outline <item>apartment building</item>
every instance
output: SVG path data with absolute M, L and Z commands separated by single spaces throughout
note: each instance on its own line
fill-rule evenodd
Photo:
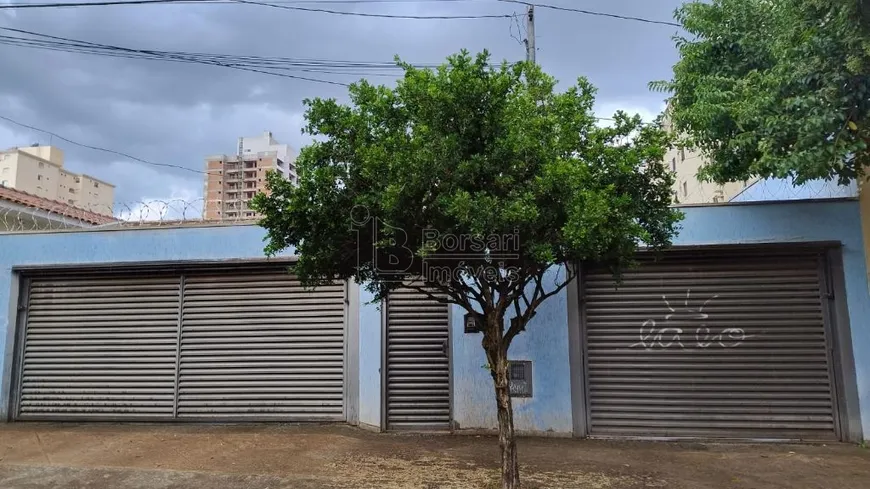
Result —
M 237 153 L 232 155 L 217 155 L 206 158 L 206 175 L 204 185 L 205 204 L 204 209 L 204 217 L 211 220 L 255 218 L 259 216 L 250 208 L 249 203 L 258 192 L 266 191 L 266 174 L 270 171 L 276 171 L 295 184 L 297 180 L 294 151 L 287 145 L 280 143 L 274 139 L 271 132 L 266 132 L 261 136 L 239 138 Z
M 753 183 L 755 180 L 740 182 L 730 182 L 723 185 L 700 181 L 697 176 L 700 169 L 705 164 L 705 158 L 701 153 L 687 149 L 673 148 L 666 153 L 664 162 L 676 176 L 672 191 L 675 203 L 686 204 L 715 203 L 728 202 Z M 670 122 L 666 119 L 663 126 L 667 130 L 673 130 Z
M 64 156 L 62 150 L 58 147 L 33 145 L 35 146 L 13 148 L 0 152 L 0 186 L 17 190 L 40 198 L 58 202 L 101 215 L 111 216 L 113 212 L 114 192 L 114 185 L 88 175 L 71 172 L 64 168 Z
M 667 152 L 665 162 L 671 170 L 677 175 L 672 190 L 675 202 L 683 204 L 712 203 L 727 202 L 739 194 L 754 181 L 738 182 L 730 182 L 723 185 L 700 181 L 697 177 L 699 171 L 705 161 L 704 157 L 700 153 L 684 149 L 675 148 Z

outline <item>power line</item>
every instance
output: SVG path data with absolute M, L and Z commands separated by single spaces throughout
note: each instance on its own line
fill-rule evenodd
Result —
M 177 53 L 153 51 L 133 49 L 117 46 L 94 43 L 11 28 L 0 27 L 3 30 L 37 36 L 70 43 L 65 46 L 80 49 L 61 49 L 65 45 L 56 43 L 53 45 L 44 43 L 40 44 L 50 49 L 97 54 L 92 50 L 96 48 L 110 52 L 124 52 L 132 56 L 121 56 L 150 59 L 160 59 L 168 61 L 187 63 L 193 63 L 217 66 L 275 76 L 347 87 L 351 85 L 347 83 L 275 72 L 234 64 L 228 64 L 219 60 L 189 57 L 184 53 Z M 0 36 L 0 43 L 16 45 L 28 45 L 32 47 L 40 45 L 39 41 L 28 40 L 24 38 L 10 38 L 6 36 Z
M 540 8 L 584 14 L 584 15 L 599 16 L 623 20 L 627 20 L 653 24 L 682 27 L 682 25 L 675 22 L 650 19 L 639 17 L 608 13 L 582 9 L 545 4 L 535 3 L 519 0 L 495 0 L 499 2 L 518 4 Z
M 202 64 L 240 69 L 279 76 L 293 76 L 264 70 L 295 71 L 330 74 L 353 75 L 362 77 L 377 76 L 397 78 L 402 74 L 403 68 L 394 61 L 348 61 L 308 58 L 272 57 L 155 50 L 147 49 L 136 49 L 61 37 L 20 29 L 0 27 L 0 31 L 6 31 L 31 37 L 0 36 L 0 43 L 11 46 L 112 57 Z M 441 63 L 410 63 L 414 68 L 429 69 L 438 67 Z M 343 86 L 348 85 L 330 80 L 321 80 L 327 83 L 337 83 Z
M 50 3 L 28 3 L 6 4 L 0 5 L 0 9 L 25 9 L 48 8 L 79 7 L 114 6 L 115 5 L 137 5 L 160 4 L 170 4 L 177 3 L 181 4 L 198 3 L 227 3 L 226 0 L 100 0 L 102 1 L 88 2 Z
M 123 5 L 176 4 L 219 4 L 236 3 L 256 5 L 289 10 L 337 15 L 416 20 L 462 20 L 511 18 L 513 14 L 453 15 L 414 15 L 382 14 L 366 12 L 355 12 L 300 6 L 306 4 L 315 5 L 338 4 L 375 4 L 450 3 L 472 2 L 475 0 L 417 0 L 409 1 L 387 0 L 343 0 L 330 2 L 321 0 L 274 0 L 270 3 L 252 0 L 99 0 L 94 2 L 21 3 L 0 5 L 0 9 L 24 9 L 107 6 Z M 517 0 L 488 0 L 494 2 L 517 4 L 566 12 L 660 25 L 682 27 L 682 25 L 675 22 L 568 7 Z
M 200 174 L 204 174 L 207 172 L 188 168 L 178 165 L 163 163 L 156 163 L 121 152 L 105 148 L 99 147 L 77 142 L 50 131 L 42 129 L 17 121 L 5 116 L 0 115 L 0 119 L 7 121 L 18 126 L 44 133 L 73 145 L 93 150 L 112 154 L 153 166 L 174 168 Z
M 337 5 L 342 4 L 401 4 L 430 3 L 469 3 L 473 2 L 482 3 L 490 3 L 499 1 L 497 0 L 272 0 L 271 3 L 286 4 L 315 4 L 324 5 L 333 4 Z
M 395 79 L 401 77 L 404 69 L 395 62 L 346 61 L 304 58 L 270 57 L 152 50 L 148 49 L 136 49 L 84 41 L 13 28 L 0 27 L 0 31 L 7 31 L 34 37 L 20 37 L 0 35 L 0 45 L 109 57 L 136 59 L 217 66 L 271 75 L 345 86 L 350 84 L 329 80 L 324 80 L 287 74 L 286 72 L 301 72 L 357 76 L 361 78 L 372 77 L 386 77 Z M 430 69 L 438 67 L 438 63 L 411 63 L 415 68 Z
M 332 14 L 337 15 L 356 16 L 378 18 L 405 19 L 418 20 L 465 20 L 488 19 L 498 19 L 511 18 L 510 14 L 461 15 L 411 15 L 383 14 L 356 12 L 339 11 L 320 8 L 315 8 L 284 5 L 248 0 L 231 0 L 235 3 L 265 6 L 268 7 L 296 11 L 301 11 Z
M 134 5 L 170 4 L 187 3 L 199 3 L 218 4 L 235 3 L 256 5 L 289 10 L 337 15 L 355 16 L 379 18 L 422 20 L 466 20 L 510 18 L 509 14 L 457 15 L 408 15 L 342 11 L 329 9 L 286 5 L 245 0 L 103 0 L 94 2 L 37 3 L 21 3 L 0 5 L 0 9 L 18 9 L 59 8 Z

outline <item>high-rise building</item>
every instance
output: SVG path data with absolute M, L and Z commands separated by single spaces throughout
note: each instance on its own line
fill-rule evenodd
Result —
M 0 186 L 17 190 L 40 198 L 58 202 L 101 215 L 111 216 L 113 212 L 114 192 L 114 185 L 85 174 L 74 173 L 65 169 L 63 151 L 56 147 L 35 145 L 30 147 L 17 147 L 0 152 Z
M 266 173 L 273 170 L 295 184 L 297 180 L 294 151 L 287 145 L 278 143 L 272 136 L 272 132 L 265 132 L 261 137 L 239 137 L 237 154 L 231 155 L 220 155 L 208 157 L 206 161 L 206 175 L 204 185 L 205 204 L 204 209 L 204 218 L 210 220 L 255 218 L 259 216 L 249 206 L 250 201 L 257 193 L 266 191 Z

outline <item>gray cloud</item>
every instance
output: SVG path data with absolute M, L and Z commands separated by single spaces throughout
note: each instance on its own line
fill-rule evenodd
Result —
M 236 138 L 271 130 L 278 139 L 299 148 L 308 140 L 300 134 L 302 122 L 302 98 L 319 96 L 345 99 L 345 88 L 208 66 L 102 57 L 0 46 L 0 115 L 4 115 L 84 143 L 118 150 L 144 159 L 200 170 L 207 155 L 234 152 Z M 390 61 L 395 54 L 413 63 L 435 63 L 464 48 L 474 52 L 489 48 L 496 60 L 522 60 L 525 48 L 510 36 L 511 21 L 504 19 L 437 21 L 379 19 L 297 12 L 243 4 L 205 4 L 0 11 L 0 25 L 82 40 L 138 48 L 247 55 L 374 61 Z M 598 107 L 604 116 L 619 108 L 649 116 L 661 110 L 662 95 L 648 92 L 648 81 L 669 77 L 676 55 L 671 38 L 677 28 L 537 9 L 537 61 L 566 87 L 583 74 L 599 88 Z M 52 141 L 49 137 L 0 121 L 0 147 L 52 142 L 64 148 L 69 167 L 117 184 L 116 200 L 127 202 L 200 196 L 202 185 L 200 174 L 150 167 L 115 156 Z M 411 2 L 379 5 L 335 5 L 334 9 L 416 15 L 522 13 L 522 5 L 491 2 Z M 620 2 L 551 0 L 546 3 L 670 21 L 679 0 L 624 0 Z M 311 77 L 350 82 L 354 76 L 307 73 Z

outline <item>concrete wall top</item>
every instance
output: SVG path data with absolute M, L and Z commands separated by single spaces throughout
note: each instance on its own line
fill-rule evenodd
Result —
M 847 185 L 838 185 L 836 181 L 812 180 L 795 187 L 793 178 L 772 178 L 757 181 L 745 188 L 729 200 L 733 202 L 777 201 L 792 200 L 819 199 L 849 198 L 858 196 L 856 183 L 852 182 Z

